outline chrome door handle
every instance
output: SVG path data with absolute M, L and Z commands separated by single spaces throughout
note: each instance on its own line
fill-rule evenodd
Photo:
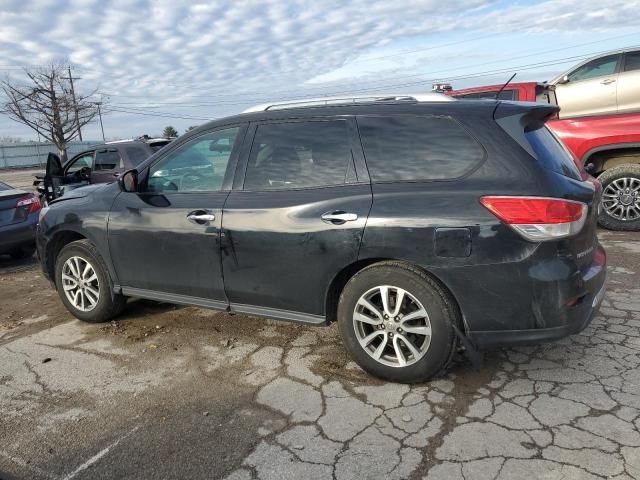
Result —
M 321 218 L 323 221 L 336 224 L 341 224 L 350 221 L 354 221 L 358 219 L 358 215 L 354 213 L 350 213 L 339 211 L 333 212 L 328 212 L 322 215 Z
M 617 80 L 613 79 L 606 79 L 600 82 L 600 83 L 604 85 L 607 85 L 615 82 Z
M 203 214 L 197 213 L 192 213 L 188 215 L 187 214 L 187 219 L 193 223 L 200 224 L 205 224 L 215 220 L 215 216 L 214 214 L 202 213 Z

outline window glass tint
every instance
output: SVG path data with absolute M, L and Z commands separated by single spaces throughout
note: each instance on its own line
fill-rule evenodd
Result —
M 546 168 L 566 176 L 576 179 L 581 179 L 581 174 L 573 159 L 563 146 L 549 130 L 546 126 L 532 131 L 524 132 L 527 140 L 535 152 L 538 159 L 543 165 Z
M 281 123 L 261 125 L 257 128 L 245 177 L 244 189 L 249 190 L 287 189 L 336 185 L 344 184 L 348 167 L 352 161 L 347 122 L 340 120 Z
M 601 76 L 608 75 L 615 73 L 619 55 L 616 54 L 600 58 L 592 61 L 576 69 L 576 70 L 569 74 L 569 81 L 575 81 L 584 80 Z
M 191 140 L 170 153 L 151 167 L 148 182 L 148 190 L 156 192 L 168 192 L 172 191 L 185 192 L 220 191 L 222 187 L 226 170 L 239 127 L 235 127 L 208 133 Z
M 496 91 L 478 92 L 472 93 L 459 95 L 455 95 L 456 98 L 469 99 L 495 99 L 498 92 L 498 90 L 494 90 Z M 503 100 L 517 100 L 516 95 L 516 90 L 510 89 L 506 89 L 499 93 L 498 99 Z
M 140 147 L 126 147 L 125 151 L 128 158 L 131 164 L 135 166 L 139 164 L 146 159 L 148 155 L 144 149 Z
M 640 51 L 633 52 L 627 52 L 625 55 L 625 62 L 624 71 L 629 71 L 640 70 Z
M 469 171 L 484 158 L 484 152 L 481 146 L 459 125 L 452 120 L 447 118 L 400 115 L 384 117 L 358 117 L 358 124 L 367 164 L 372 181 L 431 180 L 457 178 Z
M 93 162 L 93 152 L 86 154 L 81 156 L 71 161 L 66 171 L 67 174 L 72 174 L 83 168 L 87 168 L 91 169 Z
M 115 149 L 109 149 L 107 150 L 99 150 L 96 152 L 95 165 L 95 171 L 112 170 L 120 167 L 120 163 L 121 161 L 119 152 Z

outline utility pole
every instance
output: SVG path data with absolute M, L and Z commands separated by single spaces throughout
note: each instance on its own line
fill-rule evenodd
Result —
M 82 135 L 79 123 L 79 116 L 74 88 L 73 83 L 73 79 L 78 80 L 82 78 L 78 77 L 72 77 L 70 64 L 68 66 L 68 72 L 69 76 L 67 78 L 63 77 L 60 78 L 67 79 L 70 81 L 70 86 L 71 92 L 73 99 L 75 114 L 76 123 L 78 130 L 79 140 L 82 141 Z
M 101 108 L 102 102 L 96 102 L 100 123 L 102 133 L 103 141 L 104 142 L 106 142 L 103 125 L 101 112 Z

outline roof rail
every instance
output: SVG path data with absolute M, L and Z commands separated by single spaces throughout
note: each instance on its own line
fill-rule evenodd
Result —
M 243 111 L 243 113 L 258 112 L 262 111 L 319 106 L 370 103 L 381 102 L 441 102 L 456 101 L 452 97 L 439 93 L 423 93 L 421 94 L 385 94 L 362 96 L 350 96 L 324 97 L 285 101 L 263 104 L 252 107 Z

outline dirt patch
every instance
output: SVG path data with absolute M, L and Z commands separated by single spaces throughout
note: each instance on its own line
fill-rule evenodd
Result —
M 50 287 L 49 283 L 40 272 L 38 264 L 22 265 L 22 271 L 17 272 L 0 274 L 0 333 L 22 326 L 30 327 L 37 324 L 44 323 L 46 328 L 62 321 L 73 318 L 62 305 L 56 291 Z

